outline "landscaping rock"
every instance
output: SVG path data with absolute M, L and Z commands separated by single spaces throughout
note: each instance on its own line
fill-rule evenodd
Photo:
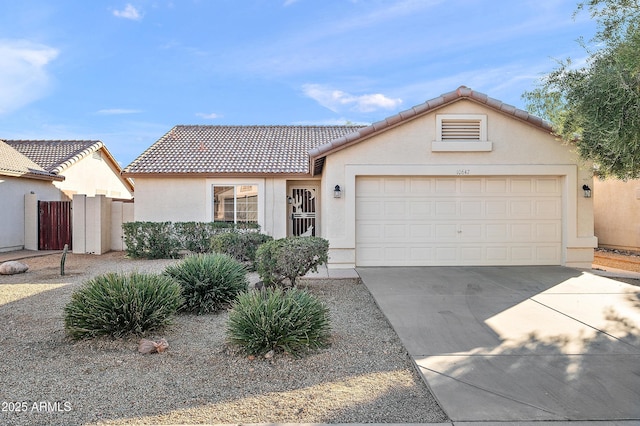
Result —
M 8 261 L 0 264 L 0 275 L 12 275 L 26 272 L 29 268 L 29 266 L 23 263 L 16 261 Z
M 161 353 L 165 351 L 169 346 L 168 342 L 163 338 L 156 342 L 151 340 L 145 339 L 140 340 L 139 344 L 138 351 L 143 354 L 157 353 Z

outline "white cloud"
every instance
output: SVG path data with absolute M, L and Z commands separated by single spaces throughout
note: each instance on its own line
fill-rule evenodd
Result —
M 216 119 L 222 117 L 218 114 L 214 113 L 196 113 L 196 117 L 197 116 L 204 119 L 211 120 Z
M 300 0 L 285 0 L 283 5 L 286 7 L 291 5 L 299 1 Z
M 18 109 L 46 95 L 50 88 L 51 82 L 50 76 L 45 67 L 59 55 L 59 50 L 52 47 L 23 40 L 14 40 L 0 39 L 0 58 L 2 58 L 2 65 L 0 69 L 0 114 Z
M 368 94 L 356 96 L 342 91 L 333 89 L 329 87 L 317 84 L 307 84 L 303 86 L 303 91 L 305 95 L 317 101 L 318 103 L 334 112 L 338 112 L 346 108 L 352 111 L 361 112 L 373 112 L 381 109 L 388 110 L 393 110 L 403 103 L 399 98 L 393 99 L 381 94 Z
M 125 8 L 122 10 L 114 10 L 113 13 L 114 16 L 121 18 L 133 20 L 141 20 L 142 16 L 140 12 L 134 6 L 130 4 L 126 4 Z
M 132 109 L 113 108 L 115 109 L 102 109 L 98 111 L 97 110 L 97 114 L 102 115 L 115 115 L 130 114 L 134 114 L 142 112 L 143 111 Z

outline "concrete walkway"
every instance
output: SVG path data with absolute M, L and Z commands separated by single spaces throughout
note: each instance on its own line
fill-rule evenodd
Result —
M 474 422 L 508 422 L 524 424 L 548 421 L 578 425 L 596 421 L 620 425 L 640 424 L 640 288 L 584 271 L 560 267 L 426 267 L 422 268 L 358 268 L 357 271 L 406 347 L 438 401 L 455 424 Z

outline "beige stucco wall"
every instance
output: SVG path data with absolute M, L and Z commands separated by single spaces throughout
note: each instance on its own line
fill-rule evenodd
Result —
M 613 179 L 602 180 L 594 178 L 593 194 L 595 225 L 595 232 L 600 246 L 604 247 L 640 251 L 640 180 L 621 181 Z
M 276 178 L 249 178 L 135 178 L 136 186 L 134 210 L 135 221 L 169 221 L 173 222 L 194 221 L 200 221 L 207 222 L 212 220 L 212 185 L 258 185 L 258 222 L 263 232 L 276 238 L 286 237 L 287 214 L 286 193 L 287 183 L 286 179 Z
M 49 181 L 4 176 L 0 176 L 0 197 L 3 201 L 3 206 L 0 210 L 0 251 L 6 251 L 19 250 L 24 248 L 37 250 L 37 200 L 48 201 L 62 201 L 66 199 L 54 185 Z M 25 212 L 25 204 L 33 211 Z M 35 230 L 34 227 L 33 218 L 35 218 Z M 25 220 L 26 212 L 27 216 L 27 224 Z
M 582 197 L 582 184 L 592 185 L 591 170 L 579 166 L 578 157 L 566 146 L 538 128 L 470 101 L 462 100 L 382 133 L 369 139 L 327 156 L 322 179 L 322 194 L 332 194 L 333 186 L 340 185 L 344 192 L 343 198 L 336 199 L 331 196 L 324 196 L 321 213 L 323 234 L 330 242 L 331 267 L 352 267 L 355 263 L 355 182 L 356 176 L 375 175 L 488 176 L 501 175 L 550 175 L 563 177 L 563 263 L 568 266 L 590 267 L 596 242 L 593 232 L 593 211 L 592 200 Z M 436 139 L 436 114 L 486 114 L 488 140 L 492 142 L 492 152 L 432 152 L 431 143 Z
M 122 181 L 118 171 L 113 169 L 108 160 L 100 156 L 88 155 L 72 165 L 60 174 L 66 177 L 64 181 L 54 183 L 59 188 L 71 198 L 75 194 L 83 194 L 89 196 L 102 195 L 111 198 L 131 199 L 133 195 Z

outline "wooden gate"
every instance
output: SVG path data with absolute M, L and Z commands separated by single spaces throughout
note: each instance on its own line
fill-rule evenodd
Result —
M 72 233 L 71 214 L 72 201 L 53 201 L 49 202 L 43 201 L 38 201 L 39 218 L 38 237 L 38 250 L 62 250 L 67 243 L 70 250 L 71 248 Z

